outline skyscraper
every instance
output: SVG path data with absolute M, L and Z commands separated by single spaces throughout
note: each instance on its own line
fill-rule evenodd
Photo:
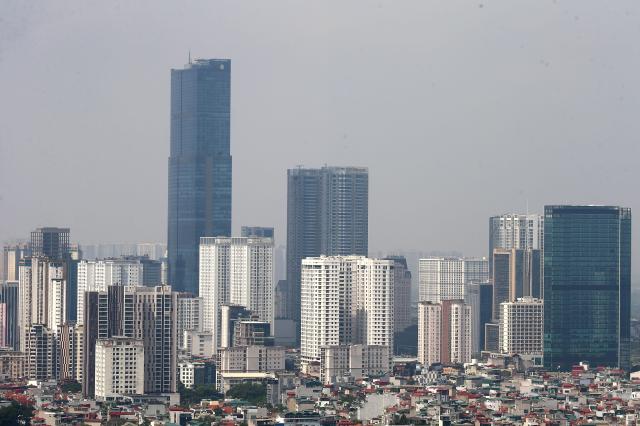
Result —
M 536 214 L 502 214 L 504 215 L 494 216 L 489 218 L 489 259 L 491 260 L 493 255 L 494 249 L 498 248 L 505 249 L 542 249 L 544 245 L 543 230 L 544 224 L 544 220 L 543 216 Z M 490 261 L 489 268 L 490 277 L 493 277 L 493 266 Z
M 544 242 L 544 367 L 567 369 L 581 361 L 586 361 L 594 365 L 616 366 L 628 369 L 630 365 L 630 310 L 631 244 L 631 211 L 627 208 L 608 206 L 545 206 Z
M 324 167 L 319 169 L 298 168 L 288 170 L 287 219 L 287 277 L 289 292 L 288 308 L 290 316 L 300 327 L 300 304 L 301 260 L 307 257 L 328 256 L 368 255 L 368 172 L 367 168 L 351 167 Z
M 198 287 L 199 244 L 201 237 L 231 236 L 232 159 L 230 149 L 230 84 L 231 62 L 227 59 L 211 59 L 207 60 L 197 60 L 184 68 L 171 70 L 171 125 L 168 191 L 168 239 L 169 283 L 175 290 L 197 293 Z

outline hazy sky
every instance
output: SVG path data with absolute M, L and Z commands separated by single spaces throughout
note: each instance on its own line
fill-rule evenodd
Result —
M 24 237 L 36 226 L 71 226 L 73 240 L 83 242 L 166 241 L 167 161 L 169 150 L 169 99 L 170 69 L 184 66 L 190 49 L 193 58 L 232 58 L 233 229 L 238 233 L 241 224 L 275 226 L 277 241 L 284 243 L 286 227 L 286 169 L 298 165 L 356 165 L 370 168 L 370 249 L 456 250 L 469 255 L 487 255 L 487 216 L 513 211 L 541 212 L 543 204 L 566 203 L 618 204 L 631 207 L 639 221 L 640 45 L 640 1 L 560 1 L 228 1 L 39 1 L 1 0 L 0 13 L 0 241 Z

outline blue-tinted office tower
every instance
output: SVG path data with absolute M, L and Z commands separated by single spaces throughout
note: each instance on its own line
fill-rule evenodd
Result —
M 609 366 L 629 369 L 630 357 L 630 314 L 631 238 L 631 211 L 627 208 L 607 206 L 546 206 L 544 222 L 544 279 L 543 286 L 544 308 L 544 363 L 546 368 L 566 370 L 584 360 L 595 366 Z
M 232 158 L 230 152 L 230 84 L 231 62 L 226 59 L 195 60 L 183 69 L 171 70 L 171 121 L 168 194 L 168 254 L 169 282 L 175 290 L 198 294 L 199 238 L 206 236 L 231 236 L 232 170 Z

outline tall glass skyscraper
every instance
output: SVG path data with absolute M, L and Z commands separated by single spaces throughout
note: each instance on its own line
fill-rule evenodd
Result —
M 627 208 L 608 206 L 546 206 L 544 229 L 544 365 L 550 369 L 567 369 L 581 361 L 586 361 L 593 365 L 601 365 L 628 368 L 630 361 L 630 302 L 631 248 L 631 211 Z
M 300 311 L 300 298 L 301 260 L 307 257 L 316 257 L 322 255 L 368 255 L 368 169 L 359 167 L 323 167 L 319 169 L 299 168 L 288 170 L 287 217 L 287 279 L 289 299 L 286 304 L 289 310 L 289 318 L 297 322 L 299 331 Z
M 230 149 L 230 82 L 231 64 L 229 59 L 195 60 L 183 69 L 171 70 L 171 124 L 168 191 L 168 242 L 169 282 L 175 290 L 197 294 L 199 265 L 199 237 L 231 236 L 232 160 Z

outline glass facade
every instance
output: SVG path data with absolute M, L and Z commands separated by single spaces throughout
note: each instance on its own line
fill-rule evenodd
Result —
M 175 290 L 198 294 L 199 257 L 199 237 L 231 236 L 231 218 L 232 158 L 230 152 L 230 82 L 231 62 L 226 59 L 206 60 L 197 60 L 183 69 L 171 71 L 171 122 L 168 193 L 168 242 L 169 282 Z
M 604 206 L 545 206 L 544 244 L 544 363 L 546 368 L 565 370 L 582 361 L 595 365 L 629 368 L 630 314 L 631 224 L 631 211 L 627 208 Z

